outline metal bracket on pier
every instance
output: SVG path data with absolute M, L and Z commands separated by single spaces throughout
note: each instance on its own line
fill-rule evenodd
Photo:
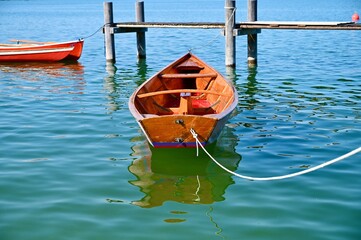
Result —
M 114 27 L 110 29 L 113 34 L 119 33 L 123 33 L 138 32 L 147 32 L 148 30 L 148 28 L 136 28 L 138 27 L 130 28 L 124 28 Z
M 233 35 L 234 37 L 239 36 L 251 34 L 257 34 L 261 33 L 261 29 L 257 29 L 241 28 L 236 28 L 238 29 L 233 29 Z M 222 35 L 225 36 L 225 31 L 224 28 L 221 32 Z
M 257 34 L 261 33 L 261 29 L 253 29 L 241 28 L 239 29 L 234 29 L 234 33 L 233 31 L 234 36 L 239 36 L 253 34 Z

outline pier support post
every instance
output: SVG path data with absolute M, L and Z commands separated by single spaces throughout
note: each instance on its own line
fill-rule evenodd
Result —
M 105 49 L 106 61 L 109 63 L 114 63 L 116 62 L 115 51 L 114 34 L 112 31 L 113 19 L 113 6 L 112 2 L 104 2 L 104 24 L 105 22 L 104 29 L 105 45 Z
M 138 57 L 139 59 L 143 59 L 146 58 L 146 43 L 145 32 L 143 31 L 138 31 L 137 33 L 136 31 L 137 45 L 137 49 Z M 136 4 L 136 22 L 143 22 L 145 21 L 144 10 L 144 2 L 142 1 L 137 1 Z
M 252 67 L 257 65 L 257 34 L 248 34 L 247 38 L 248 50 L 248 64 L 251 68 Z M 257 0 L 248 0 L 248 21 L 252 22 L 253 21 L 257 21 Z
M 235 21 L 235 4 L 235 0 L 225 0 L 225 56 L 225 63 L 227 67 L 235 67 L 236 65 L 236 39 L 234 35 Z

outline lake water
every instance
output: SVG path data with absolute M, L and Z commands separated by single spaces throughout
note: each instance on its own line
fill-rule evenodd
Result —
M 309 174 L 279 181 L 258 182 L 240 179 L 225 172 L 217 166 L 203 153 L 196 158 L 196 149 L 151 151 L 137 124 L 128 110 L 128 98 L 138 85 L 169 63 L 184 54 L 191 48 L 195 54 L 233 80 L 239 94 L 239 105 L 212 150 L 212 155 L 223 164 L 240 174 L 258 177 L 276 176 L 303 170 L 347 153 L 361 145 L 361 90 L 360 31 L 325 31 L 265 30 L 258 36 L 258 68 L 247 68 L 246 37 L 237 37 L 237 67 L 233 73 L 224 67 L 224 39 L 217 30 L 151 29 L 147 32 L 147 60 L 137 61 L 134 33 L 116 35 L 117 70 L 106 68 L 102 32 L 86 39 L 82 57 L 77 64 L 51 63 L 0 64 L 0 240 L 59 239 L 301 239 L 354 240 L 361 239 L 361 175 L 360 154 Z M 41 41 L 65 41 L 89 36 L 103 25 L 103 2 L 96 0 L 73 1 L 48 0 L 14 1 L 0 1 L 0 42 L 6 42 L 10 39 L 29 39 Z M 258 0 L 258 20 L 350 21 L 353 13 L 361 10 L 361 3 L 357 0 L 334 0 L 322 1 L 300 0 Z M 185 21 L 224 22 L 224 0 L 187 0 L 171 1 L 159 0 L 145 0 L 146 21 Z M 113 2 L 115 22 L 134 21 L 134 0 Z M 237 21 L 246 21 L 247 3 L 237 0 Z

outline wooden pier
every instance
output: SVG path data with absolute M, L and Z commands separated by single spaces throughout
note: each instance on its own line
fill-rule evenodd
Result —
M 150 28 L 174 28 L 207 29 L 220 29 L 225 37 L 225 65 L 228 67 L 236 67 L 236 36 L 247 35 L 248 53 L 248 66 L 255 66 L 257 63 L 257 35 L 261 33 L 261 29 L 294 30 L 361 30 L 361 24 L 357 24 L 353 22 L 316 22 L 282 21 L 257 21 L 257 0 L 248 0 L 248 21 L 236 23 L 235 18 L 236 12 L 235 0 L 225 0 L 225 22 L 145 22 L 144 11 L 144 1 L 136 1 L 136 22 L 127 22 L 113 23 L 113 7 L 112 2 L 104 2 L 104 27 L 103 31 L 105 36 L 106 61 L 110 63 L 115 63 L 116 59 L 115 53 L 114 34 L 119 33 L 124 33 L 135 32 L 137 35 L 137 42 L 138 58 L 146 58 L 146 43 L 145 32 Z

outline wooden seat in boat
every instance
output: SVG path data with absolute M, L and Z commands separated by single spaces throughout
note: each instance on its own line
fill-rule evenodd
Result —
M 217 76 L 217 74 L 215 73 L 203 73 L 205 74 L 199 73 L 175 73 L 173 74 L 164 74 L 158 75 L 162 78 L 216 78 Z

